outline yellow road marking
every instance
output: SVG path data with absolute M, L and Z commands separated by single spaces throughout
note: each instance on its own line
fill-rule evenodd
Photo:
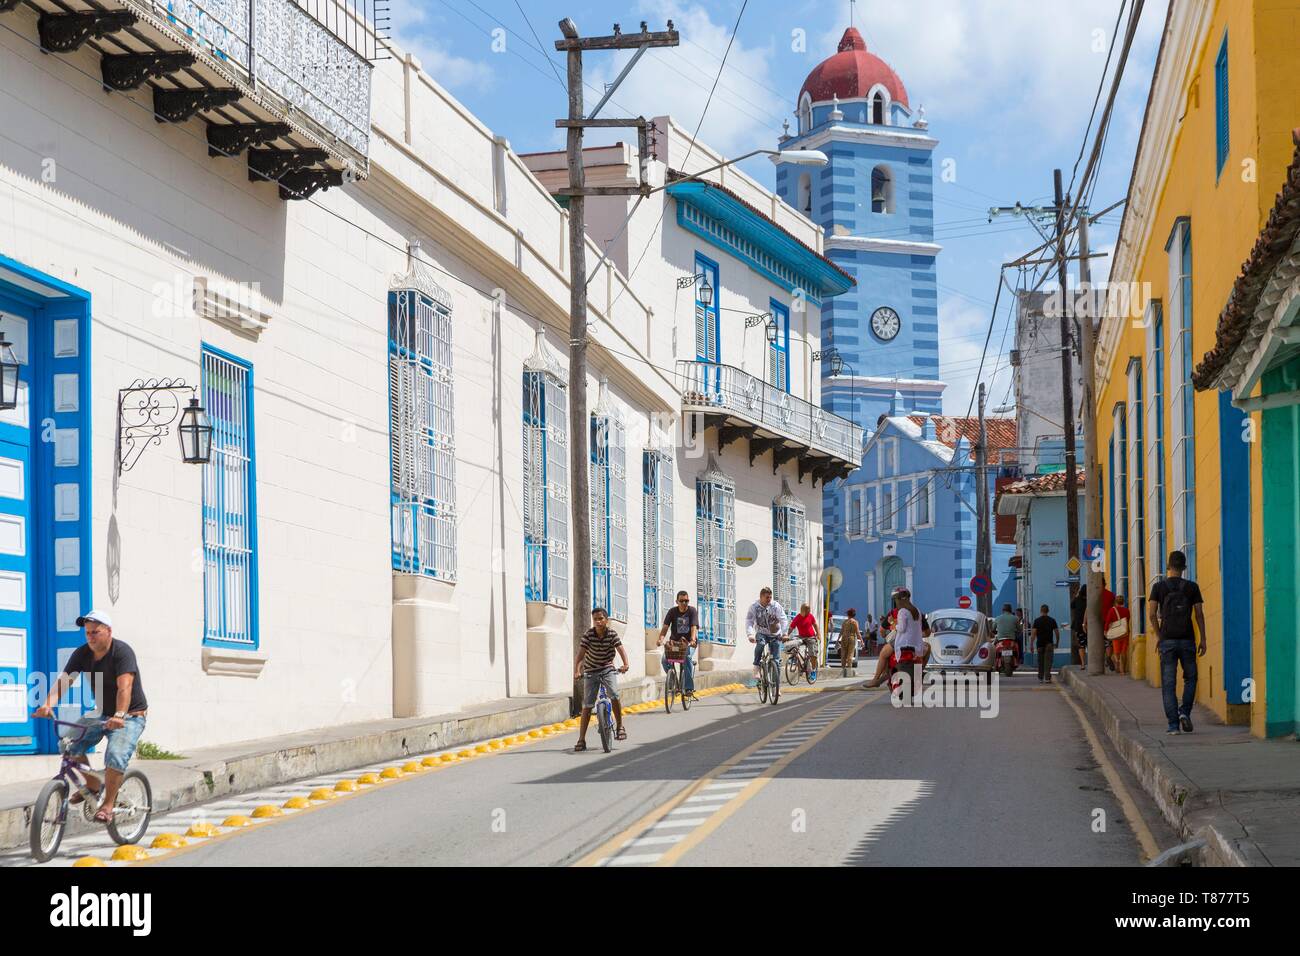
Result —
M 1138 809 L 1137 805 L 1124 781 L 1110 760 L 1084 713 L 1071 694 L 1064 690 L 1060 683 L 1056 683 L 1056 688 L 1072 709 L 1083 728 L 1093 753 L 1101 767 L 1108 784 L 1118 800 L 1125 816 L 1133 827 L 1145 857 L 1144 862 L 1154 859 L 1161 852 L 1155 839 Z
M 834 705 L 833 700 L 812 708 L 792 721 L 783 725 L 724 761 L 705 775 L 686 787 L 668 801 L 645 815 L 615 836 L 581 858 L 572 865 L 581 867 L 594 866 L 601 860 L 612 856 L 622 849 L 627 842 L 638 837 L 688 799 L 699 793 L 723 773 L 804 721 Z M 786 758 L 777 761 L 783 767 L 795 756 L 803 752 L 846 718 L 877 698 L 868 697 L 834 721 Z M 765 778 L 761 776 L 740 792 L 747 792 L 753 784 Z M 771 766 L 764 773 L 772 772 Z

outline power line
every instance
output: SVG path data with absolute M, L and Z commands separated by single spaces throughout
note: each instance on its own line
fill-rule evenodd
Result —
M 1079 164 L 1082 159 L 1088 138 L 1100 99 L 1118 36 L 1119 29 L 1128 0 L 1121 0 L 1102 72 L 1088 121 L 1073 168 L 1070 183 L 1066 190 L 1067 195 L 1072 194 Z

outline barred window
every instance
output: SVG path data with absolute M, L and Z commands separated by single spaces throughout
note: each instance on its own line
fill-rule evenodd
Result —
M 672 606 L 674 585 L 673 472 L 672 458 L 666 453 L 656 450 L 646 450 L 643 454 L 643 558 L 644 580 L 644 623 L 646 627 L 658 627 L 668 607 Z
M 204 642 L 210 644 L 258 647 L 258 591 L 252 365 L 204 346 L 201 373 L 202 401 L 213 427 L 210 462 L 203 466 L 202 495 L 204 577 Z
M 626 502 L 626 437 L 623 422 L 612 414 L 591 414 L 590 490 L 592 587 L 593 605 L 605 608 L 613 619 L 626 622 L 629 616 L 628 597 Z
M 523 467 L 524 489 L 523 513 L 525 536 L 525 590 L 527 600 L 567 606 L 569 580 L 567 511 L 568 505 L 567 394 L 565 385 L 558 376 L 548 371 L 529 369 L 523 375 Z
M 1194 390 L 1191 379 L 1194 363 L 1192 348 L 1192 253 L 1190 223 L 1185 219 L 1179 219 L 1168 242 L 1171 334 L 1170 355 L 1170 374 L 1172 441 L 1173 546 L 1186 554 L 1188 576 L 1195 580 L 1196 572 Z
M 1165 574 L 1167 560 L 1165 442 L 1164 330 L 1162 302 L 1154 298 L 1149 303 L 1145 319 L 1146 337 L 1145 407 L 1146 425 L 1144 438 L 1146 461 L 1145 475 L 1146 521 L 1148 568 L 1148 586 Z
M 1145 633 L 1146 570 L 1146 522 L 1144 402 L 1143 373 L 1141 361 L 1135 358 L 1130 361 L 1128 368 L 1128 433 L 1130 437 L 1128 459 L 1129 536 L 1132 567 L 1130 585 L 1132 598 L 1129 602 L 1137 619 L 1136 633 Z
M 788 611 L 796 612 L 806 599 L 806 511 L 786 486 L 781 495 L 774 500 L 772 509 L 773 559 L 773 597 Z
M 734 559 L 735 543 L 735 483 L 714 466 L 696 480 L 696 517 L 697 597 L 700 622 L 698 639 L 723 644 L 734 644 L 736 603 Z
M 450 309 L 412 288 L 389 293 L 389 374 L 392 532 L 392 569 L 452 581 L 456 581 L 456 513 L 454 415 L 452 364 L 452 329 Z

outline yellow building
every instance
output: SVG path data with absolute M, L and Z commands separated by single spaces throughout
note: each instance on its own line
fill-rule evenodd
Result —
M 1265 706 L 1267 607 L 1264 586 L 1260 416 L 1235 407 L 1232 391 L 1196 390 L 1192 372 L 1216 343 L 1218 320 L 1269 213 L 1292 158 L 1292 128 L 1300 124 L 1300 0 L 1181 0 L 1171 3 L 1151 88 L 1111 276 L 1111 307 L 1101 324 L 1097 351 L 1098 459 L 1103 472 L 1109 584 L 1132 604 L 1135 634 L 1146 631 L 1145 595 L 1164 572 L 1168 551 L 1182 549 L 1205 598 L 1208 652 L 1200 661 L 1197 699 L 1229 723 L 1250 723 L 1255 734 L 1294 732 L 1294 721 L 1270 719 Z M 1143 646 L 1146 679 L 1157 686 L 1160 678 L 1155 647 Z

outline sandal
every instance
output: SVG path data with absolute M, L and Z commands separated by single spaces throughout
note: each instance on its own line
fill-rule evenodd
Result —
M 112 809 L 101 807 L 95 814 L 94 818 L 96 822 L 106 824 L 110 822 L 112 818 Z
M 582 752 L 588 750 L 587 745 L 585 741 L 579 740 L 575 744 L 573 749 L 575 753 L 578 752 Z
M 627 739 L 627 733 L 624 727 L 618 727 L 615 734 L 615 739 L 619 741 L 623 741 Z

